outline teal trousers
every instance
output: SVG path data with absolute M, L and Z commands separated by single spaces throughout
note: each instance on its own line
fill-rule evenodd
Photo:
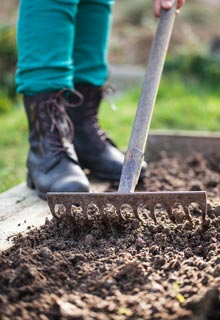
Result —
M 74 88 L 74 84 L 79 83 L 89 83 L 96 86 L 100 86 L 104 84 L 108 76 L 108 62 L 107 58 L 108 42 L 111 25 L 112 12 L 111 11 L 114 0 L 21 0 L 20 4 L 17 31 L 18 59 L 18 65 L 16 75 L 17 92 L 27 95 L 33 95 L 43 92 L 59 90 L 63 88 Z

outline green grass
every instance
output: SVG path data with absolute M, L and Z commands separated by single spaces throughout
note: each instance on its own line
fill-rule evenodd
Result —
M 169 73 L 164 75 L 161 83 L 153 116 L 151 128 L 166 129 L 199 130 L 220 131 L 220 110 L 219 106 L 220 98 L 220 92 L 216 89 L 203 82 L 192 77 L 183 77 L 176 73 Z M 28 148 L 27 135 L 27 125 L 23 108 L 15 106 L 14 110 L 0 115 L 0 144 L 1 148 L 0 157 L 0 191 L 4 191 L 20 182 L 25 180 L 26 169 L 25 165 Z M 117 144 L 121 148 L 125 149 L 127 145 L 140 94 L 140 87 L 126 94 L 117 101 L 118 108 L 115 112 L 111 110 L 107 103 L 103 103 L 101 108 L 100 119 L 101 124 Z
M 0 119 L 0 144 L 1 148 L 0 157 L 0 191 L 3 191 L 13 186 L 22 181 L 24 181 L 25 177 L 26 168 L 25 167 L 26 156 L 28 147 L 27 138 L 27 125 L 23 109 L 17 106 L 13 111 L 5 114 L 1 114 Z
M 174 73 L 170 73 L 163 76 L 159 90 L 151 125 L 151 129 L 168 129 L 189 130 L 212 131 L 220 131 L 220 110 L 219 106 L 220 100 L 220 91 L 191 77 L 184 78 L 179 75 Z M 133 89 L 133 90 L 124 96 L 117 102 L 118 110 L 114 113 L 105 103 L 102 107 L 100 119 L 103 127 L 105 127 L 113 139 L 118 143 L 119 147 L 123 148 L 127 145 L 140 94 L 140 89 Z

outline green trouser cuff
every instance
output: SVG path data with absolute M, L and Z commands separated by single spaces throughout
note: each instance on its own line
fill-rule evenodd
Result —
M 73 56 L 75 69 L 74 83 L 89 83 L 98 86 L 103 85 L 108 77 L 108 60 L 107 56 L 109 35 L 111 27 L 111 6 L 95 3 L 85 0 L 79 3 L 76 17 L 75 40 Z
M 74 82 L 88 82 L 98 86 L 104 84 L 108 75 L 107 50 L 109 36 L 111 24 L 111 10 L 112 0 L 21 0 L 20 5 L 17 34 L 18 52 L 18 66 L 16 74 L 17 91 L 26 95 L 33 95 L 42 92 L 59 90 L 63 88 L 73 88 Z

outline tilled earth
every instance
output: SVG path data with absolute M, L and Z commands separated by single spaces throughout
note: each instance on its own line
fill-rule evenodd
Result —
M 185 159 L 180 157 L 170 158 L 163 155 L 160 161 L 149 164 L 149 177 L 137 189 L 142 190 L 154 191 L 165 190 L 208 190 L 208 218 L 202 226 L 198 208 L 191 206 L 193 224 L 181 218 L 178 224 L 171 223 L 162 207 L 158 206 L 156 213 L 159 219 L 157 226 L 150 218 L 144 224 L 131 220 L 125 223 L 114 223 L 107 225 L 100 222 L 79 226 L 68 220 L 59 223 L 52 219 L 39 229 L 30 229 L 26 236 L 18 235 L 14 240 L 14 246 L 0 255 L 0 320 L 13 319 L 80 319 L 84 320 L 97 319 L 152 319 L 211 320 L 220 319 L 220 204 L 219 196 L 220 188 L 220 159 L 214 155 L 208 162 L 201 155 L 197 154 Z M 183 217 L 182 208 L 176 205 L 174 215 Z

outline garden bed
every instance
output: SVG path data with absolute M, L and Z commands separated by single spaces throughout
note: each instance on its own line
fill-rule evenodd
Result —
M 13 247 L 1 253 L 0 260 L 0 319 L 89 319 L 165 319 L 181 319 L 204 320 L 220 318 L 220 215 L 220 156 L 216 153 L 207 157 L 200 153 L 193 153 L 185 155 L 168 155 L 164 150 L 158 159 L 149 163 L 148 178 L 138 186 L 138 190 L 156 191 L 161 190 L 207 190 L 208 198 L 208 215 L 206 223 L 202 226 L 198 211 L 192 211 L 194 224 L 184 220 L 176 225 L 170 222 L 162 208 L 157 207 L 157 216 L 161 217 L 157 226 L 149 218 L 144 225 L 133 221 L 122 224 L 84 226 L 80 228 L 69 221 L 58 223 L 52 219 L 39 228 L 30 228 L 28 234 L 15 236 Z M 108 190 L 114 190 L 117 186 L 111 185 Z M 173 210 L 178 213 L 179 208 Z

